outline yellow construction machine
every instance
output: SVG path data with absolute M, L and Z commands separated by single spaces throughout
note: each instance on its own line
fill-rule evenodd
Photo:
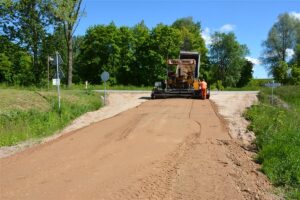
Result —
M 167 62 L 167 79 L 163 81 L 156 82 L 151 94 L 152 99 L 160 98 L 177 97 L 200 98 L 202 98 L 201 89 L 198 81 L 200 66 L 200 56 L 198 52 L 180 51 L 179 59 L 169 59 Z M 210 92 L 208 89 L 207 92 L 206 98 L 210 98 Z

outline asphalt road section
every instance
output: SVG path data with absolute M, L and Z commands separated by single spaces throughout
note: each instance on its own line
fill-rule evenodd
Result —
M 240 146 L 234 143 L 229 135 L 223 120 L 219 117 L 213 104 L 208 100 L 177 99 L 147 101 L 136 107 L 121 113 L 116 116 L 93 124 L 84 128 L 72 132 L 47 143 L 33 147 L 9 157 L 0 159 L 0 199 L 111 199 L 206 199 L 273 199 L 268 192 L 269 186 L 268 181 L 256 170 L 257 166 L 248 160 L 246 151 L 241 150 Z

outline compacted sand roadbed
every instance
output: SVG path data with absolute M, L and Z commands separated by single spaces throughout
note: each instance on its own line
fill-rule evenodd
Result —
M 178 99 L 164 99 L 147 101 L 138 106 L 112 117 L 64 135 L 51 141 L 31 148 L 0 160 L 0 199 L 117 199 L 232 199 L 275 199 L 268 191 L 270 186 L 267 180 L 257 169 L 257 165 L 251 161 L 251 152 L 246 151 L 230 137 L 223 120 L 219 116 L 213 103 L 208 100 Z

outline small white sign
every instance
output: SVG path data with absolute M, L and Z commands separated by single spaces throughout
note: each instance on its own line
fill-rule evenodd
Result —
M 54 85 L 60 85 L 60 79 L 52 79 L 53 86 Z

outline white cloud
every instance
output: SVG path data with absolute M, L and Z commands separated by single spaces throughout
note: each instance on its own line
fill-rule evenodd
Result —
M 210 45 L 212 42 L 210 33 L 210 29 L 206 27 L 202 32 L 201 34 L 204 40 L 206 45 Z
M 294 11 L 290 13 L 290 15 L 295 17 L 296 18 L 300 20 L 300 12 L 296 12 Z
M 214 29 L 211 29 L 207 27 L 203 30 L 202 30 L 201 34 L 204 40 L 206 45 L 210 45 L 212 42 L 211 34 L 216 31 L 218 30 Z M 220 27 L 218 31 L 223 32 L 228 32 L 232 31 L 237 27 L 234 25 L 230 24 L 226 24 L 221 27 Z
M 231 24 L 227 24 L 223 25 L 220 29 L 220 32 L 229 32 L 234 30 L 236 26 Z
M 287 58 L 288 57 L 292 57 L 294 54 L 294 50 L 292 49 L 286 49 Z
M 246 55 L 245 59 L 251 62 L 255 65 L 257 65 L 261 64 L 260 60 L 259 59 L 247 56 Z

